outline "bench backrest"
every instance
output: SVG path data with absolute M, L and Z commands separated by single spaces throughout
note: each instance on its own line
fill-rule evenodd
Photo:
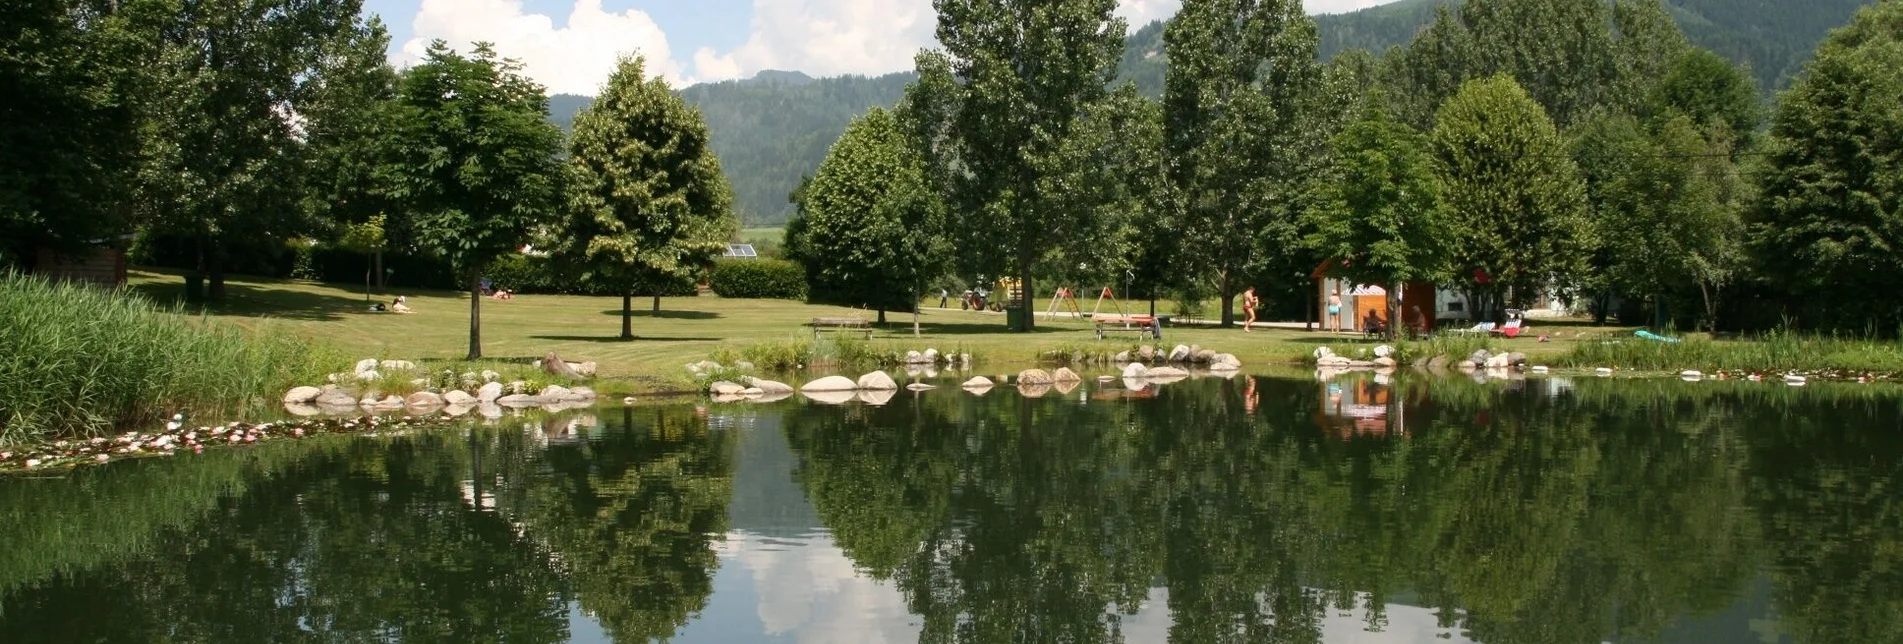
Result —
M 813 318 L 811 325 L 816 326 L 869 326 L 869 320 L 862 318 Z

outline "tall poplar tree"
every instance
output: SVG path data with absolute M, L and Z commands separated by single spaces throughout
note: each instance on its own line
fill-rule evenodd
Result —
M 469 57 L 455 52 L 440 40 L 430 44 L 423 62 L 405 72 L 394 109 L 393 147 L 399 173 L 392 182 L 392 193 L 411 209 L 424 246 L 446 257 L 466 281 L 471 297 L 468 359 L 480 359 L 480 282 L 483 270 L 496 258 L 515 251 L 527 241 L 533 227 L 551 220 L 562 198 L 561 131 L 547 119 L 547 99 L 541 86 L 522 75 L 520 63 L 498 57 L 488 44 L 478 43 Z
M 1234 324 L 1234 296 L 1250 284 L 1266 253 L 1283 253 L 1299 245 L 1298 221 L 1308 180 L 1325 162 L 1329 125 L 1318 97 L 1323 93 L 1322 68 L 1316 61 L 1317 29 L 1298 0 L 1188 0 L 1165 28 L 1166 49 L 1170 61 L 1163 104 L 1171 181 L 1193 271 L 1209 279 L 1222 300 L 1222 324 Z
M 647 77 L 642 58 L 623 59 L 593 104 L 577 117 L 570 145 L 572 217 L 564 233 L 569 245 L 564 254 L 577 263 L 584 279 L 609 285 L 622 294 L 622 339 L 632 339 L 632 296 L 640 291 L 654 294 L 654 310 L 659 310 L 660 293 L 693 283 L 700 270 L 719 256 L 740 225 L 733 209 L 732 191 L 711 146 L 711 137 L 701 114 L 672 91 L 661 77 Z
M 943 209 L 939 195 L 927 178 L 925 165 L 902 131 L 892 113 L 876 108 L 853 122 L 831 149 L 812 180 L 801 189 L 800 260 L 805 265 L 814 300 L 875 309 L 882 324 L 888 310 L 915 310 L 924 281 L 938 277 L 945 265 L 947 247 L 943 233 Z
M 1030 303 L 1035 300 L 1035 268 L 1048 253 L 1065 245 L 1091 242 L 1078 233 L 1093 211 L 1063 206 L 1045 192 L 1046 179 L 1081 117 L 1105 98 L 1122 52 L 1126 23 L 1114 15 L 1116 0 L 933 0 L 939 16 L 936 34 L 945 52 L 949 69 L 960 83 L 957 107 L 947 132 L 960 154 L 954 193 L 965 227 L 985 233 L 959 250 L 978 264 L 1022 278 L 1025 331 L 1036 325 Z

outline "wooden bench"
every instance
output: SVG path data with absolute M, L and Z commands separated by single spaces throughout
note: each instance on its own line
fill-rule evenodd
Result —
M 813 318 L 809 324 L 814 329 L 815 339 L 825 332 L 840 333 L 852 333 L 861 334 L 868 340 L 872 337 L 873 331 L 869 320 L 862 318 Z
M 1097 340 L 1103 340 L 1110 336 L 1120 334 L 1132 334 L 1139 338 L 1162 339 L 1160 322 L 1157 318 L 1146 316 L 1104 316 L 1093 318 Z

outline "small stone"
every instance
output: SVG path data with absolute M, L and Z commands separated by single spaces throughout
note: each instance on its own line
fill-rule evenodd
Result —
M 478 402 L 478 398 L 460 390 L 451 390 L 442 394 L 443 401 L 448 404 L 453 405 L 472 405 Z
M 1149 370 L 1144 364 L 1132 362 L 1128 364 L 1123 368 L 1122 375 L 1125 378 L 1142 378 L 1147 377 Z
M 591 388 L 583 386 L 578 386 L 569 389 L 567 393 L 564 395 L 563 400 L 569 402 L 584 402 L 591 401 L 596 398 L 596 394 Z
M 417 367 L 413 362 L 402 360 L 384 360 L 379 363 L 379 369 L 387 372 L 410 371 L 414 371 Z
M 1181 363 L 1187 361 L 1191 354 L 1191 349 L 1185 345 L 1178 345 L 1173 348 L 1168 356 L 1168 362 L 1175 363 Z
M 1376 358 L 1373 362 L 1374 364 L 1380 367 L 1387 368 L 1395 367 L 1398 363 L 1394 358 L 1386 356 Z
M 372 382 L 380 380 L 383 376 L 381 372 L 374 370 L 370 370 L 368 371 L 357 373 L 357 379 L 364 382 Z
M 500 378 L 500 374 L 492 370 L 486 370 L 486 369 L 479 373 L 481 380 L 485 383 L 493 383 L 498 382 Z
M 1373 352 L 1376 357 L 1388 357 L 1394 354 L 1395 350 L 1392 346 L 1383 344 L 1374 348 Z
M 377 369 L 379 365 L 379 360 L 372 358 L 367 358 L 357 362 L 353 370 L 355 374 L 359 375 Z
M 757 388 L 768 394 L 788 394 L 792 393 L 796 390 L 790 385 L 780 382 L 762 379 L 749 379 L 748 384 L 753 388 Z
M 337 407 L 356 407 L 356 399 L 341 388 L 332 385 L 324 387 L 320 394 L 313 399 L 314 403 L 320 406 Z
M 1473 371 L 1479 367 L 1474 361 L 1468 360 L 1462 360 L 1454 365 L 1457 370 L 1468 372 Z
M 426 391 L 412 393 L 404 399 L 405 406 L 418 408 L 442 406 L 446 402 L 444 397 L 435 393 Z
M 961 384 L 962 388 L 970 389 L 983 388 L 989 388 L 995 386 L 994 381 L 982 376 L 978 376 L 970 379 Z
M 742 390 L 739 394 L 748 397 L 757 397 L 766 395 L 765 391 L 758 388 L 750 387 Z
M 1131 352 L 1126 350 L 1118 353 L 1113 356 L 1113 362 L 1120 364 L 1131 362 Z
M 303 386 L 293 388 L 286 393 L 282 402 L 293 404 L 303 404 L 310 403 L 316 400 L 319 395 L 323 393 L 322 389 L 315 387 Z
M 1156 347 L 1149 345 L 1141 345 L 1138 350 L 1137 357 L 1144 362 L 1149 362 L 1155 359 L 1156 355 Z
M 595 376 L 599 365 L 593 361 L 585 361 L 578 363 L 571 363 L 573 370 L 579 375 L 585 378 L 591 378 Z
M 1197 364 L 1211 364 L 1217 354 L 1213 350 L 1205 349 L 1193 352 L 1191 360 Z
M 503 390 L 503 385 L 492 380 L 487 382 L 478 389 L 476 397 L 478 401 L 486 403 L 493 402 L 502 396 Z
M 1052 383 L 1075 383 L 1083 381 L 1081 376 L 1067 368 L 1061 367 L 1051 374 Z
M 912 391 L 928 391 L 936 389 L 936 386 L 924 383 L 914 383 L 906 386 L 906 389 Z
M 565 399 L 571 391 L 568 388 L 558 385 L 551 384 L 544 387 L 541 391 L 537 393 L 537 397 L 547 401 L 559 401 Z
M 736 395 L 741 393 L 747 388 L 739 384 L 727 381 L 717 381 L 710 384 L 708 390 L 711 395 Z
M 1184 378 L 1189 376 L 1190 374 L 1182 369 L 1174 367 L 1164 366 L 1150 369 L 1146 375 L 1147 378 L 1153 379 L 1176 378 Z

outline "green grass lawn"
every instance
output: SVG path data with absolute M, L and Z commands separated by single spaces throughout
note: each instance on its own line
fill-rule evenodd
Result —
M 481 301 L 483 352 L 486 358 L 525 362 L 554 351 L 569 361 L 598 361 L 604 379 L 676 377 L 686 364 L 708 358 L 716 349 L 812 337 L 806 323 L 816 317 L 873 317 L 873 312 L 779 300 L 742 300 L 707 297 L 663 298 L 661 312 L 650 312 L 651 298 L 636 298 L 635 340 L 620 340 L 620 299 L 608 297 L 521 295 L 510 301 Z M 470 303 L 464 292 L 402 290 L 415 314 L 370 313 L 360 286 L 236 277 L 227 283 L 227 301 L 204 311 L 209 315 L 236 319 L 270 317 L 299 333 L 336 345 L 353 356 L 421 360 L 458 360 L 466 354 Z M 913 338 L 909 314 L 893 314 L 874 334 L 874 344 L 897 349 L 968 351 L 981 361 L 981 370 L 1012 370 L 1033 363 L 1042 352 L 1063 348 L 1101 347 L 1087 321 L 1041 318 L 1037 331 L 1028 334 L 1007 332 L 1002 314 L 928 310 L 921 315 L 923 337 Z M 1255 332 L 1201 326 L 1168 328 L 1160 345 L 1190 344 L 1237 355 L 1247 366 L 1298 362 L 1320 344 L 1347 345 L 1361 340 L 1293 329 L 1260 329 Z M 130 286 L 165 304 L 181 296 L 184 278 L 173 273 L 135 269 Z M 1570 347 L 1565 337 L 1543 345 L 1530 338 L 1493 343 L 1535 355 L 1551 355 Z M 1136 345 L 1128 338 L 1104 344 Z
M 763 227 L 745 228 L 741 230 L 738 236 L 738 242 L 743 243 L 760 244 L 764 243 L 779 244 L 783 241 L 786 229 L 782 226 L 774 226 L 772 227 Z

